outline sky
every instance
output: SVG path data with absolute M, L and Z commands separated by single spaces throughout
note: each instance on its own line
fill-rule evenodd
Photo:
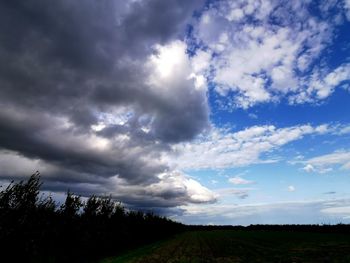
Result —
M 127 0 L 92 0 L 78 1 L 12 0 L 0 2 L 0 182 L 4 186 L 12 180 L 23 180 L 38 170 L 44 183 L 42 190 L 60 200 L 67 189 L 83 197 L 91 195 L 110 195 L 129 208 L 156 212 L 187 224 L 319 224 L 350 223 L 350 0 L 297 0 L 293 1 L 271 0 Z

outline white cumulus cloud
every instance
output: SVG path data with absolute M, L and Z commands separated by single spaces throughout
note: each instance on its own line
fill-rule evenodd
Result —
M 246 109 L 260 103 L 275 102 L 286 97 L 291 104 L 308 102 L 312 103 L 326 98 L 332 94 L 337 86 L 350 78 L 350 67 L 347 63 L 334 68 L 328 69 L 314 63 L 333 39 L 336 22 L 322 21 L 308 11 L 310 2 L 306 1 L 283 1 L 266 0 L 262 1 L 223 1 L 206 9 L 194 27 L 194 38 L 198 41 L 200 48 L 196 55 L 202 57 L 204 52 L 207 58 L 211 58 L 206 71 L 211 73 L 209 77 L 216 85 L 215 90 L 226 102 L 228 108 L 237 107 Z M 345 1 L 344 8 L 350 8 L 349 0 Z
M 279 148 L 288 143 L 302 138 L 307 135 L 314 134 L 323 134 L 325 131 L 322 125 L 314 127 L 310 125 L 302 125 L 283 128 L 278 128 L 272 125 L 264 125 L 262 126 L 253 126 L 237 132 L 228 132 L 222 129 L 214 129 L 207 134 L 204 134 L 192 142 L 176 144 L 172 148 L 175 155 L 167 154 L 163 156 L 163 160 L 181 169 L 205 169 L 209 168 L 214 169 L 232 167 L 240 167 L 252 164 L 276 161 L 272 159 L 265 159 L 261 158 L 263 153 L 267 153 Z

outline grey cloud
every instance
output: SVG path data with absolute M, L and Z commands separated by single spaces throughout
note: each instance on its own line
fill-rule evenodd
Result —
M 161 185 L 157 185 L 157 192 L 149 185 L 133 185 L 117 178 L 98 178 L 94 181 L 74 181 L 76 182 L 58 180 L 54 178 L 44 178 L 45 182 L 43 186 L 43 190 L 59 192 L 64 192 L 68 189 L 74 193 L 78 193 L 84 196 L 88 196 L 92 194 L 103 195 L 107 195 L 118 200 L 131 207 L 143 209 L 161 209 L 165 210 L 166 208 L 180 206 L 189 203 L 211 203 L 215 200 L 201 201 L 193 200 L 191 196 L 184 187 L 169 187 Z
M 101 151 L 97 151 L 92 147 L 89 144 L 91 134 L 75 134 L 74 128 L 68 129 L 60 128 L 54 118 L 43 114 L 32 115 L 10 111 L 8 115 L 3 114 L 6 112 L 0 113 L 0 120 L 3 125 L 0 131 L 0 142 L 2 147 L 22 154 L 31 158 L 39 158 L 57 165 L 67 168 L 90 174 L 96 174 L 107 177 L 119 174 L 123 177 L 127 178 L 130 182 L 145 182 L 155 180 L 154 175 L 164 171 L 166 167 L 159 165 L 155 166 L 152 162 L 148 163 L 140 158 L 143 155 L 156 157 L 157 152 L 152 153 L 153 149 L 149 147 L 144 147 L 144 149 L 136 154 L 130 154 L 129 151 L 132 151 L 133 147 L 142 146 L 141 144 L 134 146 L 126 142 L 122 147 L 116 145 L 108 149 Z M 15 115 L 20 115 L 15 118 Z
M 132 43 L 137 43 L 151 40 L 153 43 L 155 38 L 158 43 L 164 43 L 170 38 L 174 36 L 182 38 L 185 31 L 186 23 L 188 23 L 193 11 L 196 9 L 201 8 L 204 1 L 200 0 L 189 1 L 185 0 L 174 0 L 168 1 L 151 0 L 147 1 L 139 1 L 134 4 L 130 12 L 123 21 L 123 28 L 126 35 L 134 40 Z M 143 48 L 149 49 L 150 47 L 142 43 Z M 139 14 L 143 14 L 141 18 Z
M 325 192 L 322 194 L 329 195 L 333 195 L 337 193 L 336 191 L 328 191 L 330 192 Z
M 86 128 L 97 121 L 95 112 L 123 105 L 130 105 L 142 112 L 147 112 L 155 116 L 155 133 L 160 139 L 173 141 L 192 138 L 203 128 L 208 120 L 208 111 L 202 103 L 203 98 L 196 98 L 186 90 L 177 101 L 178 105 L 167 106 L 172 99 L 171 97 L 161 97 L 150 90 L 144 82 L 148 73 L 142 67 L 145 57 L 149 55 L 155 43 L 164 43 L 180 33 L 196 5 L 187 1 L 143 1 L 134 3 L 128 7 L 120 1 L 89 1 L 82 3 L 67 1 L 56 2 L 50 5 L 44 1 L 14 1 L 2 3 L 1 9 L 1 35 L 6 37 L 0 50 L 1 68 L 0 72 L 1 96 L 7 102 L 60 114 L 68 115 L 75 124 Z M 114 10 L 126 9 L 118 22 Z M 163 130 L 156 131 L 160 126 L 175 132 L 170 133 Z M 194 119 L 198 119 L 199 125 L 192 125 Z
M 240 199 L 244 199 L 248 198 L 251 190 L 253 190 L 254 189 L 246 188 L 241 188 L 243 189 L 235 188 L 225 188 L 221 189 L 217 189 L 217 193 L 218 193 L 223 196 L 231 196 L 229 195 L 235 196 Z
M 81 194 L 108 191 L 109 178 L 117 175 L 131 185 L 147 185 L 159 181 L 158 174 L 168 171 L 169 167 L 160 161 L 161 153 L 169 150 L 172 143 L 191 139 L 208 126 L 208 110 L 205 92 L 194 91 L 191 80 L 180 80 L 176 83 L 169 83 L 168 93 L 156 93 L 146 82 L 149 73 L 144 64 L 156 44 L 165 44 L 177 38 L 182 38 L 194 10 L 202 5 L 203 1 L 169 0 L 120 1 L 90 0 L 81 2 L 69 1 L 14 1 L 0 2 L 0 107 L 0 150 L 8 150 L 24 158 L 41 161 L 48 189 L 60 191 L 69 186 Z M 123 124 L 110 123 L 100 131 L 93 131 L 90 126 L 98 123 L 102 113 L 112 114 L 123 106 L 129 108 L 133 115 Z M 178 205 L 190 199 L 180 197 L 185 193 L 181 192 L 165 192 L 152 198 L 155 206 Z M 122 199 L 133 203 L 142 202 L 142 195 L 152 195 L 152 193 L 141 192 L 134 198 L 125 194 Z M 12 173 L 1 171 L 0 178 L 11 179 Z M 107 140 L 108 147 L 104 147 L 102 139 Z M 142 129 L 146 126 L 150 128 L 148 133 Z M 171 85 L 177 85 L 175 90 Z
M 75 121 L 83 123 L 96 121 L 91 115 L 84 120 L 78 110 L 82 108 L 101 107 L 108 101 L 114 105 L 120 104 L 139 103 L 144 96 L 146 101 L 155 94 L 148 94 L 143 83 L 145 74 L 135 61 L 142 61 L 152 50 L 152 45 L 159 43 L 165 43 L 180 34 L 180 29 L 184 29 L 185 23 L 196 5 L 187 1 L 149 1 L 133 2 L 121 1 L 89 1 L 80 2 L 61 1 L 48 4 L 46 1 L 5 1 L 0 5 L 2 45 L 0 49 L 1 69 L 1 97 L 26 105 L 60 113 L 68 111 Z M 98 100 L 94 95 L 96 93 L 107 98 Z M 134 63 L 126 63 L 132 59 Z M 120 12 L 120 17 L 115 16 Z M 166 23 L 162 20 L 168 19 Z

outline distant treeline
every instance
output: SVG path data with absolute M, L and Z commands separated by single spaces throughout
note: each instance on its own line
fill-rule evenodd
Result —
M 145 213 L 126 210 L 120 203 L 113 200 L 109 197 L 100 197 L 92 196 L 83 202 L 80 197 L 68 192 L 65 202 L 61 205 L 57 204 L 50 196 L 40 196 L 40 189 L 41 183 L 39 173 L 35 173 L 26 181 L 11 184 L 0 192 L 0 262 L 92 262 L 104 257 L 117 255 L 127 250 L 169 237 L 184 230 L 184 225 L 150 213 Z
M 303 232 L 307 232 L 330 233 L 345 233 L 350 234 L 350 224 L 344 224 L 338 223 L 340 224 L 332 224 L 334 225 L 326 224 L 321 225 L 317 224 L 288 224 L 282 225 L 284 224 L 275 225 L 261 224 L 245 226 L 219 225 L 195 225 L 187 226 L 187 230 L 191 230 L 195 231 L 200 230 L 200 231 L 205 230 L 231 230 L 254 231 L 280 231 Z

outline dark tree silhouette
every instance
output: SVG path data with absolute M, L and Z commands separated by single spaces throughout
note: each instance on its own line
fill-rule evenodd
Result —
M 0 192 L 0 256 L 2 262 L 92 262 L 104 257 L 117 255 L 129 249 L 165 238 L 184 230 L 185 226 L 181 224 L 153 214 L 148 214 L 138 211 L 128 211 L 118 202 L 109 197 L 90 196 L 84 203 L 81 197 L 68 191 L 65 202 L 60 206 L 49 196 L 40 195 L 40 189 L 41 185 L 39 172 L 35 172 L 27 181 L 13 182 Z

